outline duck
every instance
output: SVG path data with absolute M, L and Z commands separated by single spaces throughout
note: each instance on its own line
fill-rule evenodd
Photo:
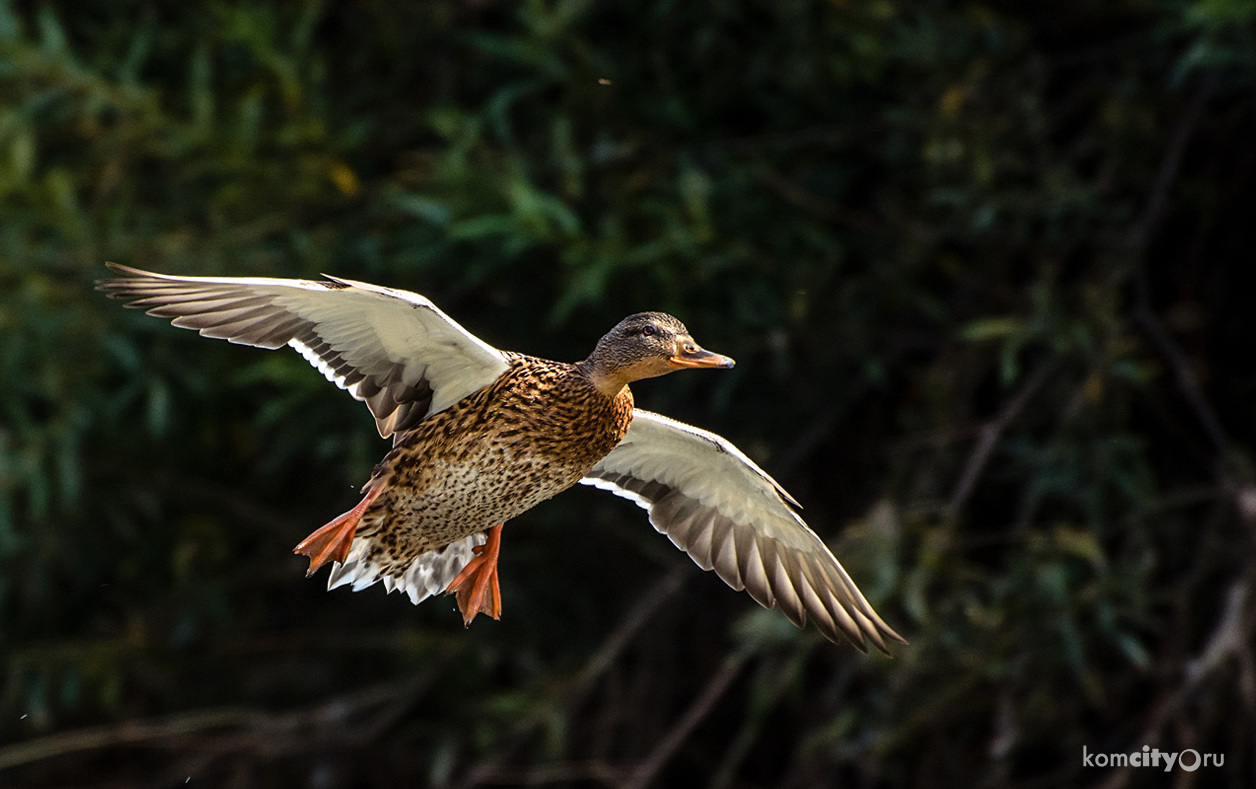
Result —
M 174 276 L 108 262 L 115 276 L 96 283 L 107 295 L 205 336 L 265 349 L 293 348 L 333 383 L 367 406 L 382 437 L 393 443 L 362 489 L 362 501 L 300 541 L 293 552 L 309 558 L 307 577 L 329 564 L 328 590 L 348 585 L 356 592 L 380 582 L 388 592 L 404 592 L 415 605 L 438 594 L 453 594 L 466 627 L 481 613 L 498 620 L 502 609 L 498 565 L 504 524 L 568 488 L 582 484 L 609 491 L 646 509 L 650 523 L 701 566 L 767 608 L 777 607 L 800 629 L 810 619 L 827 639 L 889 654 L 888 641 L 907 644 L 876 612 L 826 545 L 798 514 L 799 503 L 732 443 L 714 433 L 635 407 L 630 384 L 681 370 L 728 369 L 735 360 L 700 347 L 680 320 L 660 311 L 628 315 L 601 338 L 586 359 L 570 364 L 498 349 L 474 336 L 420 294 L 332 276 L 319 281 L 281 278 Z

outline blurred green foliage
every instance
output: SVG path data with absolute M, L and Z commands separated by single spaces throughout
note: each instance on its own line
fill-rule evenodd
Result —
M 1159 771 L 1083 768 L 1080 753 L 1194 749 L 1227 757 L 1193 776 L 1206 786 L 1251 787 L 1256 779 L 1255 314 L 1248 302 L 1256 279 L 1256 5 L 1248 0 L 1069 0 L 1055 4 L 768 0 L 698 3 L 491 2 L 0 2 L 0 664 L 0 782 L 5 786 L 245 786 L 708 785 L 720 787 L 1165 785 Z M 290 353 L 265 353 L 202 340 L 109 302 L 91 289 L 108 259 L 171 273 L 312 277 L 325 272 L 424 292 L 488 343 L 556 358 L 579 359 L 622 314 L 646 308 L 674 311 L 706 346 L 737 357 L 737 370 L 640 384 L 637 402 L 728 435 L 788 486 L 886 618 L 913 642 L 889 662 L 830 645 L 696 570 L 628 504 L 588 489 L 568 493 L 511 524 L 503 562 L 504 620 L 463 630 L 448 599 L 415 607 L 376 588 L 354 595 L 303 579 L 290 545 L 345 508 L 385 448 L 365 411 Z

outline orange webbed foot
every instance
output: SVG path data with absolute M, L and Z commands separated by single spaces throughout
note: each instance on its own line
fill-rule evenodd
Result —
M 360 521 L 366 511 L 382 490 L 378 487 L 371 490 L 358 505 L 312 533 L 294 548 L 294 553 L 308 556 L 311 560 L 305 577 L 309 577 L 329 561 L 344 562 L 349 553 L 350 547 Z
M 472 548 L 475 555 L 447 587 L 445 592 L 455 594 L 458 607 L 464 618 L 464 625 L 468 626 L 480 612 L 496 620 L 501 616 L 501 596 L 497 569 L 501 532 L 504 523 L 490 528 L 485 544 Z

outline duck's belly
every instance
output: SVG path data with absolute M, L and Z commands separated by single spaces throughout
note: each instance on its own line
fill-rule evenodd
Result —
M 567 464 L 559 465 L 556 460 L 504 448 L 482 440 L 480 447 L 462 446 L 473 451 L 459 453 L 459 457 L 434 457 L 421 464 L 413 474 L 397 474 L 386 486 L 381 496 L 378 530 L 385 546 L 389 541 L 385 535 L 395 535 L 400 560 L 436 549 L 515 517 L 577 483 L 593 464 L 574 468 Z M 368 537 L 377 530 L 373 521 L 361 533 Z
M 499 382 L 419 424 L 379 464 L 369 486 L 381 491 L 360 522 L 356 538 L 370 541 L 366 560 L 383 568 L 384 574 L 400 573 L 417 557 L 513 518 L 575 484 L 620 441 L 631 421 L 632 397 L 626 388 L 621 396 L 592 406 L 579 400 L 583 392 L 563 397 L 561 379 L 550 389 L 545 408 L 530 400 L 532 387 L 520 384 L 519 376 L 536 376 L 533 367 L 516 368 Z

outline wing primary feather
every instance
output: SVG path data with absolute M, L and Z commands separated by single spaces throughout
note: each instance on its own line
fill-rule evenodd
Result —
M 277 349 L 287 344 L 301 323 L 300 319 L 295 317 L 277 322 L 265 331 L 249 339 L 250 344 L 267 349 Z
M 831 632 L 835 637 L 839 634 L 862 652 L 867 652 L 865 637 L 876 630 L 867 621 L 856 621 L 856 618 L 862 619 L 857 612 L 851 612 L 837 599 L 824 581 L 813 562 L 805 557 L 801 560 L 800 568 L 806 585 L 814 594 L 814 607 L 808 607 L 818 618 L 822 613 L 831 625 Z
M 840 598 L 848 601 L 852 612 L 868 622 L 870 630 L 879 631 L 899 642 L 906 643 L 904 639 L 885 623 L 876 613 L 845 570 L 826 549 L 826 555 L 831 561 L 824 564 L 828 577 L 836 579 L 838 583 L 833 585 L 835 591 L 844 590 L 845 594 Z
M 785 615 L 798 627 L 804 627 L 806 623 L 806 613 L 801 599 L 793 581 L 790 567 L 788 554 L 778 551 L 772 569 L 773 589 L 778 604 Z
M 738 559 L 738 552 L 735 535 L 736 530 L 732 521 L 714 512 L 711 516 L 712 544 L 712 563 L 716 572 L 729 586 L 738 591 L 744 590 L 744 584 L 741 577 Z
M 691 547 L 694 542 L 695 536 L 694 528 L 697 524 L 697 520 L 693 518 L 686 518 L 682 519 L 673 519 L 668 521 L 665 528 L 661 529 L 678 548 L 692 555 Z
M 904 644 L 909 643 L 879 616 L 859 591 L 855 588 L 853 598 L 842 598 L 839 587 L 834 587 L 833 592 L 839 601 L 848 600 L 852 601 L 848 608 L 853 606 L 855 610 L 852 615 L 858 614 L 858 617 L 869 623 L 868 632 Z M 880 650 L 890 655 L 883 642 L 874 640 Z
M 477 339 L 419 294 L 345 280 L 314 281 L 255 277 L 188 277 L 159 274 L 111 263 L 106 266 L 124 276 L 100 281 L 96 286 L 108 295 L 206 336 L 271 349 L 290 344 L 326 377 L 368 404 L 383 435 L 417 424 L 437 407 L 445 408 L 500 377 L 509 369 L 511 356 Z M 376 379 L 375 388 L 356 391 L 351 387 Z M 399 411 L 397 403 L 413 402 L 417 405 Z
M 695 518 L 691 526 L 690 537 L 686 549 L 695 562 L 706 571 L 714 570 L 714 548 L 713 543 L 715 535 L 714 519 L 709 513 L 705 518 Z
M 744 588 L 757 602 L 768 608 L 773 607 L 774 601 L 767 578 L 759 548 L 759 541 L 750 527 L 735 525 L 739 565 Z
M 775 561 L 775 542 L 765 538 L 756 538 L 756 549 L 759 559 L 759 565 L 762 576 L 761 582 L 763 599 L 755 597 L 762 604 L 769 608 L 777 606 L 776 592 L 772 580 L 772 574 Z M 753 596 L 755 590 L 751 589 L 751 593 Z
M 791 579 L 801 599 L 804 608 L 818 627 L 828 635 L 835 634 L 837 629 L 835 624 L 803 570 L 796 557 L 791 557 Z

